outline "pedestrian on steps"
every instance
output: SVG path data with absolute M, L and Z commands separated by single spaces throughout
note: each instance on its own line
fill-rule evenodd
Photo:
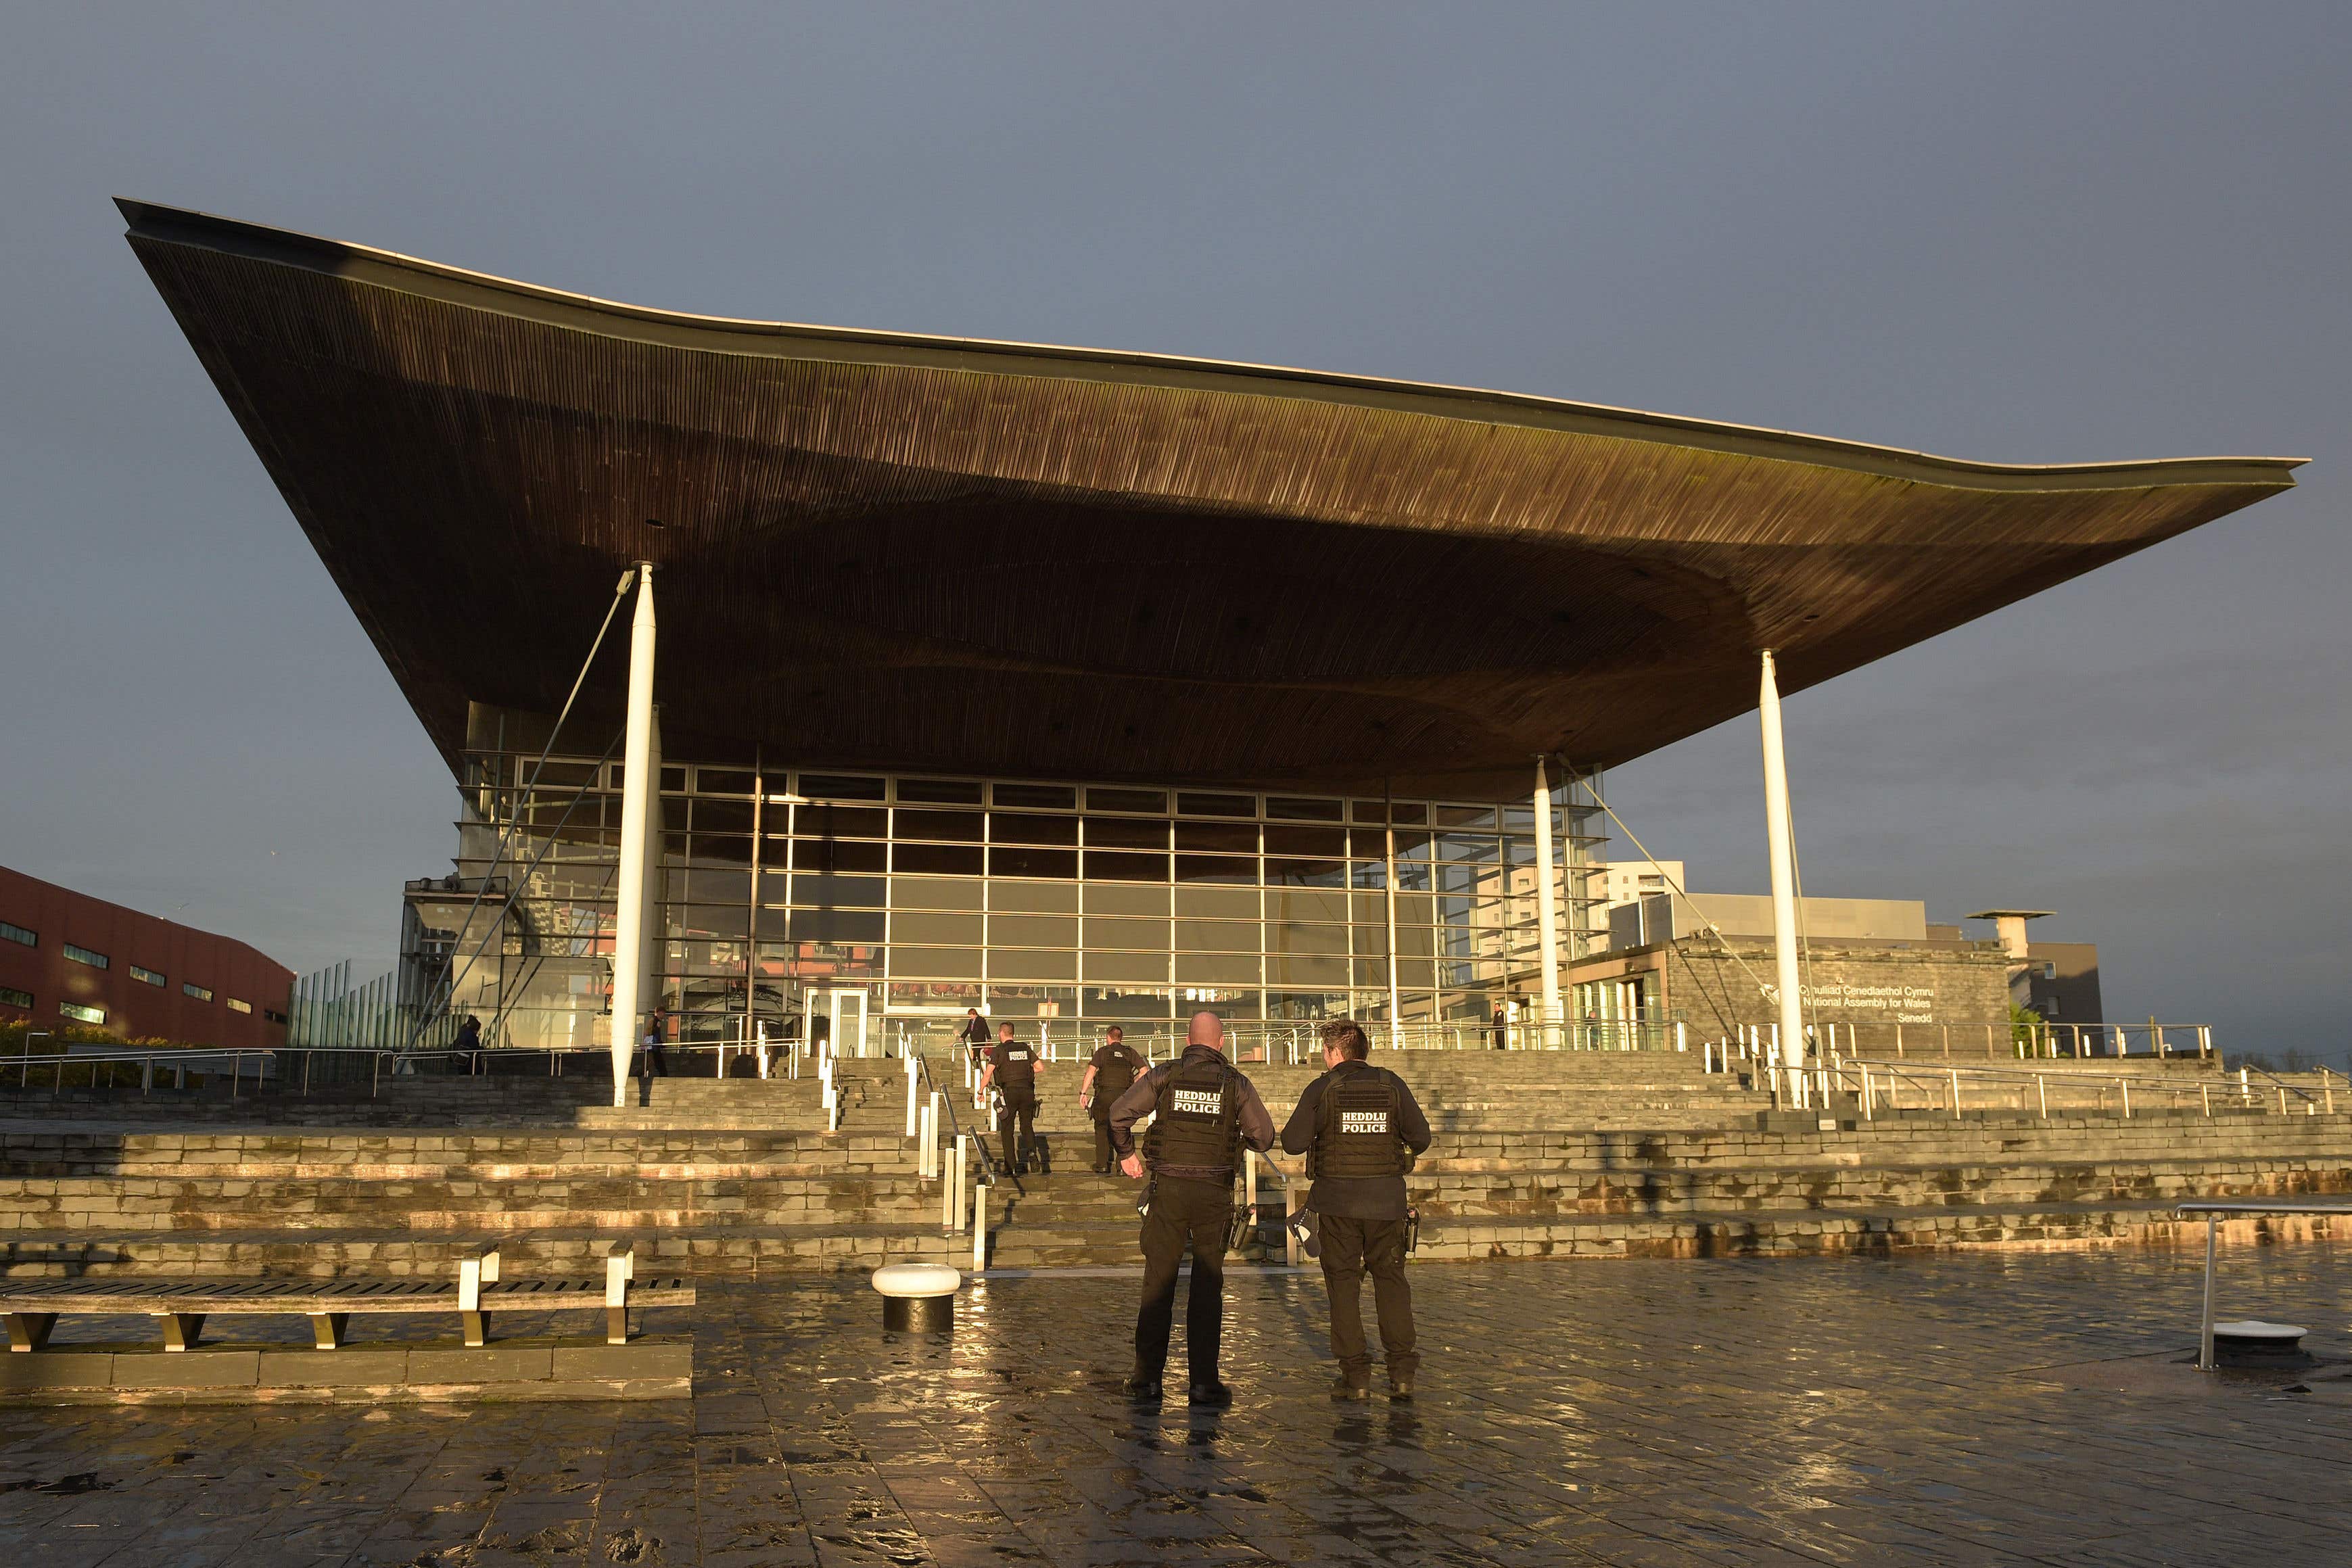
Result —
M 1046 1165 L 1045 1153 L 1034 1130 L 1037 1105 L 1037 1079 L 1045 1068 L 1034 1047 L 1016 1040 L 1013 1023 L 1000 1024 L 998 1043 L 990 1051 L 980 1085 L 983 1094 L 992 1086 L 1003 1097 L 999 1125 L 1002 1137 L 1003 1174 L 1024 1175 L 1034 1145 L 1041 1175 Z

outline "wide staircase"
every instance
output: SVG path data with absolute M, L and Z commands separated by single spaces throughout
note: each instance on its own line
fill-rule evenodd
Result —
M 403 1079 L 307 1097 L 0 1090 L 0 1267 L 14 1274 L 446 1274 L 462 1248 L 499 1236 L 518 1275 L 578 1270 L 601 1240 L 631 1235 L 667 1270 L 736 1277 L 849 1270 L 901 1259 L 971 1260 L 973 1239 L 943 1224 L 944 1183 L 918 1178 L 901 1062 L 837 1062 L 838 1128 L 829 1130 L 816 1079 L 673 1078 L 633 1085 L 624 1107 L 594 1076 Z M 1408 1182 L 1422 1219 L 1421 1260 L 1881 1252 L 1965 1245 L 2063 1246 L 2175 1239 L 2170 1206 L 2187 1197 L 2352 1193 L 2352 1095 L 2339 1114 L 2213 1091 L 2218 1076 L 2182 1063 L 2168 1093 L 2141 1089 L 2135 1114 L 1980 1109 L 1780 1111 L 1746 1081 L 1676 1053 L 1426 1053 L 1384 1058 L 1413 1084 L 1437 1134 Z M 1053 1173 L 1000 1180 L 985 1193 L 989 1265 L 1000 1269 L 1129 1265 L 1136 1261 L 1136 1185 L 1089 1172 L 1091 1130 L 1076 1100 L 1081 1068 L 1066 1061 L 1045 1071 L 1040 1119 Z M 1244 1064 L 1279 1124 L 1315 1070 L 1279 1062 Z M 1261 1166 L 1262 1227 L 1247 1253 L 1281 1261 L 1282 1176 Z M 981 1136 L 958 1063 L 931 1060 L 958 1131 Z

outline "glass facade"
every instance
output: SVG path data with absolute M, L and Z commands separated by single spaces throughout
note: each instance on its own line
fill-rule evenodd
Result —
M 1132 1037 L 1162 1035 L 1203 1007 L 1238 1020 L 1387 1019 L 1390 1008 L 1390 865 L 1394 865 L 1394 977 L 1402 1022 L 1484 1021 L 1496 1000 L 1536 998 L 1538 927 L 1533 806 L 839 772 L 667 759 L 662 769 L 658 966 L 651 994 L 681 1040 L 832 1036 L 846 1050 L 955 1029 L 968 1007 L 1076 1036 L 1118 1021 Z M 532 777 L 545 733 L 526 718 L 477 711 L 464 776 L 457 874 L 409 885 L 404 925 L 402 1000 L 482 1019 L 486 1043 L 581 1048 L 605 1043 L 621 806 L 620 763 L 556 751 Z M 1600 945 L 1600 887 L 1588 868 L 1596 812 L 1578 786 L 1553 806 L 1563 962 Z

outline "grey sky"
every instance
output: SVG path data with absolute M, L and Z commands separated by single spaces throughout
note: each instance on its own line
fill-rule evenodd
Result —
M 2233 1044 L 2344 1050 L 2352 640 L 2343 611 L 2352 270 L 2352 16 L 2339 5 L 2179 6 L 2074 5 L 887 7 L 17 7 L 0 28 L 0 862 L 255 942 L 295 967 L 391 961 L 400 879 L 447 868 L 447 776 L 121 240 L 111 194 L 189 205 L 643 304 L 713 313 L 1160 350 L 1486 385 L 2020 462 L 2244 452 L 2311 455 L 2301 490 L 1790 700 L 1787 724 L 1809 892 L 1927 898 L 1933 919 L 1997 902 L 2058 909 L 2045 934 L 2101 942 L 2110 1016 L 2215 1020 Z M 1751 718 L 1616 771 L 1611 794 L 1644 840 L 1717 891 L 1762 890 L 1761 810 Z

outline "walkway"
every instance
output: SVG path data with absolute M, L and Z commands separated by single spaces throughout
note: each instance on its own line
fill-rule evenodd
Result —
M 1324 1397 L 1319 1282 L 1273 1276 L 1234 1282 L 1228 1367 L 1243 1402 L 1223 1415 L 1131 1411 L 1112 1391 L 1127 1363 L 1132 1279 L 1053 1276 L 992 1282 L 973 1299 L 952 1342 L 885 1342 L 872 1294 L 827 1281 L 715 1286 L 704 1296 L 699 1397 L 687 1405 L 470 1409 L 15 1410 L 0 1414 L 0 1560 L 54 1568 L 298 1564 L 657 1564 L 753 1565 L 1285 1563 L 1790 1564 L 2343 1563 L 2352 1558 L 2352 1381 L 2209 1383 L 2168 1363 L 2193 1337 L 2197 1259 L 2170 1253 L 2116 1252 L 1816 1261 L 1454 1266 L 1416 1271 L 1427 1364 L 1418 1404 L 1335 1406 Z M 2344 1353 L 2352 1251 L 2323 1245 L 2227 1254 L 2223 1309 L 2314 1324 L 2316 1347 Z

